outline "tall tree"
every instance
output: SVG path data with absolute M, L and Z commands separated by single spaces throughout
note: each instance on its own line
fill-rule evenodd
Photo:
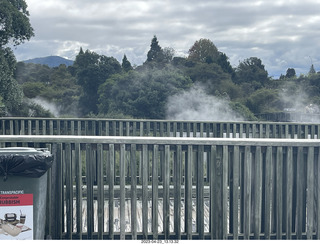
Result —
M 77 55 L 74 65 L 77 79 L 77 83 L 82 87 L 82 94 L 79 101 L 80 109 L 82 111 L 82 115 L 85 115 L 91 112 L 95 114 L 98 112 L 97 103 L 98 105 L 98 98 L 97 94 L 100 85 L 106 81 L 111 75 L 121 72 L 121 65 L 115 58 L 97 54 L 88 50 L 82 54 Z
M 14 45 L 18 45 L 26 40 L 28 40 L 34 35 L 33 30 L 29 21 L 29 13 L 27 10 L 27 3 L 23 0 L 1 0 L 0 3 L 0 46 L 2 47 L 6 45 L 11 41 L 12 41 Z
M 22 90 L 15 79 L 13 79 L 16 60 L 11 49 L 5 46 L 11 43 L 16 46 L 31 38 L 34 34 L 28 16 L 27 5 L 24 0 L 1 0 L 0 3 L 0 96 L 2 98 L 7 110 L 13 115 L 17 113 L 22 100 Z
M 219 55 L 218 49 L 217 48 L 213 43 L 213 42 L 208 39 L 201 39 L 197 41 L 193 44 L 193 45 L 189 50 L 189 54 L 188 59 L 194 61 L 206 63 L 210 63 L 217 62 Z
M 313 64 L 312 64 L 309 71 L 309 75 L 312 75 L 316 73 L 315 69 L 314 68 Z
M 163 51 L 161 47 L 158 42 L 156 35 L 155 34 L 151 42 L 150 49 L 147 54 L 147 61 L 149 62 L 153 61 L 158 62 L 162 62 L 163 60 Z
M 126 56 L 125 54 L 122 60 L 122 65 L 121 63 L 122 69 L 126 72 L 127 72 L 133 69 L 130 62 L 128 60 Z
M 242 63 L 241 61 L 236 69 L 235 80 L 234 78 L 235 83 L 239 84 L 246 83 L 251 83 L 256 82 L 261 85 L 263 86 L 269 80 L 268 76 L 268 72 L 266 71 L 264 66 L 259 58 L 255 57 L 251 57 L 247 59 L 245 59 Z
M 292 78 L 296 77 L 296 72 L 294 68 L 288 68 L 286 72 L 286 78 Z

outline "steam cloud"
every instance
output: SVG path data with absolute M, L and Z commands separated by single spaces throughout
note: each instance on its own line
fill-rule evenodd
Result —
M 200 86 L 194 86 L 191 90 L 180 93 L 173 96 L 168 99 L 167 108 L 166 112 L 168 120 L 190 120 L 213 121 L 243 121 L 244 119 L 238 115 L 231 109 L 227 100 L 219 98 L 206 94 L 205 89 Z
M 37 97 L 32 99 L 31 98 L 31 103 L 32 102 L 41 106 L 45 109 L 52 113 L 55 117 L 59 117 L 60 113 L 59 109 L 57 105 L 51 102 L 47 102 L 49 101 L 43 99 L 39 97 Z

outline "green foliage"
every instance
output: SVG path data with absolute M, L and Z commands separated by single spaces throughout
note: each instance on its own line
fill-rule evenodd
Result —
M 82 93 L 79 99 L 79 105 L 82 115 L 85 115 L 91 112 L 98 114 L 98 109 L 97 105 L 98 103 L 98 90 L 99 86 L 105 82 L 111 75 L 121 72 L 121 65 L 115 58 L 97 54 L 88 50 L 85 53 L 81 52 L 77 56 L 74 64 L 77 82 L 82 88 Z
M 141 72 L 131 71 L 127 73 L 114 75 L 101 86 L 99 90 L 100 99 L 99 112 L 102 113 L 116 113 L 125 114 L 136 118 L 163 119 L 165 118 L 165 107 L 167 98 L 181 90 L 185 89 L 191 86 L 192 82 L 191 80 L 173 69 L 168 68 L 165 70 L 155 69 L 151 69 Z
M 155 36 L 154 36 L 151 42 L 150 49 L 147 54 L 147 62 L 151 62 L 153 61 L 158 62 L 162 62 L 164 57 L 162 49 L 158 43 L 157 37 Z
M 23 0 L 1 0 L 0 3 L 0 48 L 8 44 L 12 39 L 13 45 L 18 45 L 26 40 L 28 40 L 34 35 L 33 30 L 30 24 L 29 19 L 29 13 L 27 10 L 27 3 Z
M 193 61 L 207 63 L 209 64 L 217 61 L 219 57 L 219 53 L 217 48 L 210 39 L 201 39 L 197 41 L 193 44 L 193 45 L 189 50 L 189 54 L 188 59 Z
M 241 61 L 235 71 L 235 75 L 234 80 L 236 84 L 240 84 L 247 83 L 257 82 L 261 84 L 261 86 L 264 86 L 267 82 L 269 80 L 268 76 L 268 72 L 266 71 L 264 66 L 259 58 L 255 57 L 250 57 L 252 58 L 245 59 L 242 63 Z
M 3 49 L 0 48 L 0 95 L 2 98 L 7 110 L 12 113 L 18 110 L 18 108 L 22 101 L 22 90 L 18 83 L 17 82 L 13 77 L 13 72 L 15 65 L 16 61 L 11 49 L 7 48 Z
M 278 112 L 283 110 L 283 104 L 281 99 L 277 90 L 272 90 L 264 88 L 263 88 L 254 92 L 247 100 L 246 104 L 249 109 L 255 114 L 264 113 L 274 112 Z

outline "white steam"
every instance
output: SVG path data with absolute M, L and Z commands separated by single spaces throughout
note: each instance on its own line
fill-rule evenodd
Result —
M 47 110 L 51 113 L 56 117 L 59 117 L 60 113 L 60 111 L 58 107 L 55 103 L 50 102 L 39 97 L 34 98 L 30 99 L 30 101 L 36 104 L 41 106 L 43 108 Z
M 213 121 L 243 121 L 244 119 L 238 115 L 231 109 L 227 100 L 219 98 L 206 94 L 205 89 L 199 86 L 195 86 L 190 90 L 175 95 L 169 98 L 167 104 L 166 116 L 168 120 L 190 120 Z

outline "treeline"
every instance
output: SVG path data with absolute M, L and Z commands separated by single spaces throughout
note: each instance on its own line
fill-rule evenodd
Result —
M 308 74 L 297 77 L 294 68 L 290 68 L 278 79 L 271 78 L 260 59 L 256 57 L 251 57 L 240 62 L 237 67 L 232 67 L 226 54 L 218 50 L 211 40 L 201 39 L 195 42 L 189 50 L 187 57 L 176 57 L 174 49 L 160 46 L 156 36 L 153 36 L 145 62 L 141 66 L 133 67 L 125 54 L 120 64 L 115 58 L 98 54 L 89 50 L 80 50 L 72 66 L 61 65 L 53 68 L 43 65 L 19 62 L 15 64 L 14 78 L 21 89 L 22 102 L 6 107 L 7 115 L 16 116 L 34 116 L 93 117 L 126 118 L 167 119 L 167 100 L 173 96 L 200 86 L 208 96 L 227 101 L 231 109 L 246 120 L 256 120 L 259 114 L 282 111 L 286 110 L 303 112 L 304 108 L 309 104 L 320 105 L 320 74 L 316 72 L 312 64 Z M 38 104 L 51 103 L 57 111 L 56 115 L 45 106 Z M 10 101 L 14 103 L 14 96 Z M 183 104 L 180 109 L 184 109 Z

